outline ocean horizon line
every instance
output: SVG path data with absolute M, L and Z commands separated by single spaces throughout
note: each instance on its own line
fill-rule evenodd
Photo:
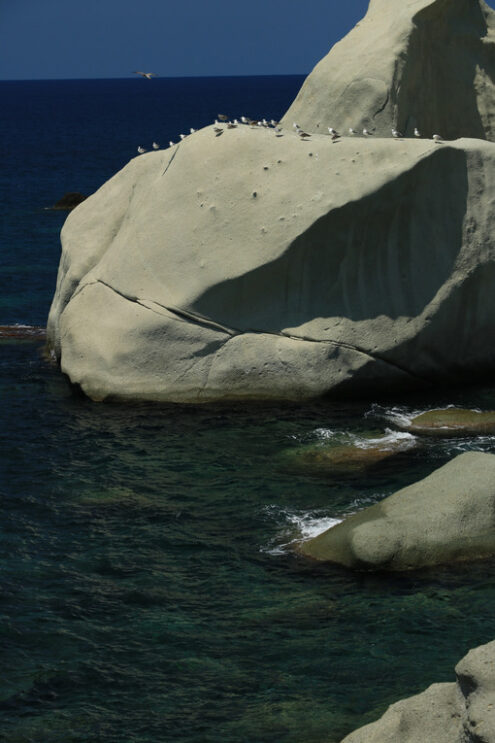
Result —
M 277 73 L 249 74 L 245 73 L 236 75 L 191 75 L 163 76 L 157 75 L 153 82 L 160 80 L 211 79 L 224 79 L 247 78 L 272 78 L 279 77 L 283 78 L 292 77 L 306 77 L 310 72 L 302 72 L 300 73 Z M 87 77 L 36 78 L 0 79 L 0 83 L 35 82 L 74 82 L 78 81 L 85 82 L 128 80 L 134 80 L 139 81 L 140 78 L 135 76 L 123 76 L 121 77 Z

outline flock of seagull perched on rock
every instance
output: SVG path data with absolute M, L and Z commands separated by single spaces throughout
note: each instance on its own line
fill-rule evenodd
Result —
M 279 122 L 272 119 L 268 121 L 264 118 L 260 120 L 252 119 L 242 116 L 238 119 L 231 119 L 224 114 L 218 114 L 217 119 L 214 120 L 213 130 L 216 136 L 221 136 L 226 129 L 231 129 L 236 128 L 240 125 L 246 125 L 253 129 L 259 127 L 270 128 L 274 130 L 275 136 L 280 137 L 284 136 L 283 130 Z M 359 131 L 351 127 L 348 130 L 348 136 L 357 136 L 361 135 L 365 137 L 373 136 L 373 132 L 365 128 Z M 293 123 L 293 129 L 302 141 L 309 140 L 312 135 L 304 131 L 297 123 Z M 338 141 L 343 137 L 340 133 L 332 127 L 327 127 L 329 135 L 334 143 Z M 404 139 L 404 135 L 394 127 L 391 131 L 392 137 L 397 140 Z M 435 143 L 441 143 L 444 141 L 442 136 L 438 134 L 433 134 L 431 138 Z M 414 138 L 423 138 L 421 133 L 417 127 L 413 131 Z M 147 151 L 144 147 L 140 146 L 136 149 L 140 155 Z M 155 150 L 160 149 L 160 145 L 154 141 L 151 147 Z M 180 140 L 184 140 L 188 135 L 181 133 L 179 136 Z M 173 147 L 176 143 L 169 140 L 169 147 Z M 192 134 L 197 130 L 191 127 L 189 133 Z

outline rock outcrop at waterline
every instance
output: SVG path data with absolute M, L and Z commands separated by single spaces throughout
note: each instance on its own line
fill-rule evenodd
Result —
M 495 140 L 495 12 L 482 0 L 370 0 L 370 6 L 364 19 L 321 60 L 306 80 L 298 96 L 283 119 L 285 126 L 292 126 L 294 121 L 308 132 L 326 132 L 329 126 L 345 132 L 351 127 L 361 130 L 364 126 L 379 136 L 389 136 L 393 127 L 412 137 L 415 126 L 427 137 L 437 133 L 448 139 L 467 137 Z
M 495 267 L 492 229 L 495 213 L 495 145 L 477 138 L 439 144 L 427 139 L 343 138 L 335 142 L 321 133 L 304 140 L 291 129 L 282 131 L 239 124 L 202 129 L 170 149 L 139 156 L 70 214 L 62 233 L 63 253 L 48 325 L 48 342 L 71 380 L 93 399 L 143 399 L 196 402 L 224 399 L 306 399 L 328 394 L 359 394 L 437 384 L 458 383 L 495 372 L 495 347 L 487 341 L 495 324 Z M 448 19 L 452 8 L 465 7 L 469 30 L 482 10 L 477 0 L 438 0 L 427 7 L 444 9 Z M 490 91 L 471 79 L 478 109 L 494 112 Z M 389 18 L 393 6 L 384 0 L 371 4 L 372 19 Z M 376 45 L 371 23 L 366 22 L 368 46 Z M 420 48 L 411 46 L 412 63 L 419 64 Z M 358 113 L 356 97 L 349 93 L 348 105 Z M 404 17 L 403 5 L 396 2 L 394 14 Z M 407 2 L 408 11 L 426 3 Z M 324 85 L 317 95 L 326 98 Z
M 436 683 L 419 694 L 391 705 L 382 718 L 353 732 L 344 739 L 343 743 L 495 743 L 495 642 L 491 642 L 470 651 L 455 667 L 456 683 Z
M 336 144 L 323 135 L 304 143 L 292 132 L 278 139 L 271 130 L 241 126 L 215 138 L 211 127 L 195 133 L 174 148 L 138 157 L 70 214 L 62 233 L 63 250 L 57 286 L 48 324 L 49 341 L 61 358 L 62 368 L 92 399 L 119 398 L 202 401 L 224 398 L 310 398 L 334 391 L 359 391 L 393 385 L 403 388 L 465 377 L 495 366 L 495 347 L 484 342 L 493 327 L 495 304 L 492 234 L 495 185 L 495 146 L 471 139 L 440 146 L 431 141 L 345 140 Z
M 359 570 L 382 570 L 399 571 L 488 557 L 495 554 L 495 455 L 476 452 L 469 452 L 458 456 L 426 478 L 399 491 L 370 507 L 350 516 L 336 526 L 299 545 L 299 553 L 316 560 L 337 563 Z

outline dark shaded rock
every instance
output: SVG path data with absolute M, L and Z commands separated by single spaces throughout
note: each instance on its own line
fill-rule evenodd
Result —
M 52 210 L 65 210 L 69 211 L 73 209 L 87 198 L 86 196 L 77 192 L 68 192 L 51 207 Z

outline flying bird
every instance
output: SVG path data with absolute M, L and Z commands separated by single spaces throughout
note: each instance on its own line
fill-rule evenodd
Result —
M 153 72 L 134 71 L 133 74 L 136 74 L 141 76 L 144 78 L 151 80 L 153 78 L 151 77 L 157 76 L 157 74 Z

